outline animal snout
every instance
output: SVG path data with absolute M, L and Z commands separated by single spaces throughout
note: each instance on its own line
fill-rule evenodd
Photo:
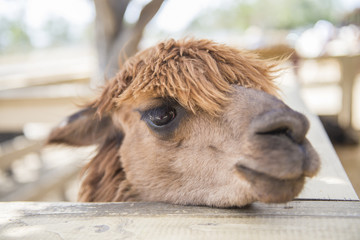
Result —
M 289 108 L 282 108 L 268 111 L 257 116 L 251 123 L 251 128 L 254 134 L 261 135 L 283 135 L 287 137 L 295 143 L 300 144 L 304 141 L 306 133 L 308 132 L 309 127 L 309 123 L 306 117 L 302 114 L 292 110 Z

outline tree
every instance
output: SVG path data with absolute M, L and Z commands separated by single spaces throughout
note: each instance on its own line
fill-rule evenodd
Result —
M 219 9 L 207 9 L 194 20 L 190 28 L 194 29 L 198 29 L 211 31 L 215 29 L 223 29 L 244 30 L 250 26 L 255 25 L 267 29 L 290 29 L 312 25 L 321 19 L 336 23 L 339 19 L 341 10 L 341 5 L 338 1 L 332 0 L 312 1 L 314 0 L 279 0 L 275 2 L 271 0 L 243 0 L 241 1 L 231 1 L 230 4 L 225 5 Z
M 9 53 L 19 51 L 28 51 L 32 46 L 28 32 L 26 26 L 23 15 L 20 15 L 13 19 L 8 19 L 1 17 L 0 20 L 0 34 L 1 32 L 0 41 L 0 54 L 5 53 Z
M 142 37 L 144 28 L 156 14 L 165 0 L 152 0 L 144 6 L 136 23 L 132 25 L 126 24 L 124 18 L 125 12 L 131 0 L 94 0 L 96 11 L 96 37 L 99 60 L 99 77 L 96 79 L 97 83 L 102 83 L 107 79 L 113 77 L 119 69 L 119 63 L 124 62 L 126 58 L 132 56 L 137 52 L 139 43 Z

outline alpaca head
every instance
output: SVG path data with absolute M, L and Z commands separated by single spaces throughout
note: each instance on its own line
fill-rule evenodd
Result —
M 242 206 L 255 201 L 269 202 L 283 202 L 290 201 L 299 194 L 303 187 L 305 178 L 314 176 L 319 168 L 318 156 L 305 136 L 310 126 L 305 116 L 291 109 L 274 96 L 276 91 L 271 75 L 274 71 L 274 65 L 258 60 L 254 55 L 206 40 L 169 40 L 142 52 L 129 59 L 121 69 L 117 76 L 109 81 L 100 97 L 96 99 L 85 109 L 69 117 L 65 123 L 54 129 L 49 138 L 49 143 L 62 143 L 79 146 L 95 144 L 99 146 L 97 155 L 86 166 L 84 179 L 80 193 L 80 201 L 160 201 L 180 204 L 205 205 L 222 207 L 231 206 Z

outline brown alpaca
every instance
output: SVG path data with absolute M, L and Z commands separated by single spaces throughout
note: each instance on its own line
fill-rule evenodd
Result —
M 258 59 L 255 55 L 207 40 L 169 40 L 139 53 L 127 61 L 116 76 L 108 82 L 101 96 L 83 110 L 71 116 L 51 133 L 48 143 L 61 143 L 78 146 L 95 144 L 99 146 L 96 156 L 85 166 L 84 177 L 79 195 L 79 201 L 158 201 L 179 204 L 204 205 L 220 207 L 242 206 L 255 201 L 268 202 L 284 202 L 292 200 L 303 188 L 305 177 L 313 177 L 319 169 L 318 156 L 305 136 L 309 127 L 307 119 L 301 114 L 292 110 L 275 96 L 277 90 L 272 80 L 275 65 Z

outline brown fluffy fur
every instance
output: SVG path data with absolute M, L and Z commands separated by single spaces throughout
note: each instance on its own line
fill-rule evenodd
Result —
M 126 62 L 115 78 L 110 80 L 99 97 L 87 108 L 67 119 L 65 123 L 54 129 L 49 138 L 49 143 L 61 143 L 79 146 L 93 144 L 99 145 L 97 154 L 87 165 L 84 170 L 84 177 L 79 196 L 80 201 L 160 201 L 181 204 L 204 205 L 222 207 L 246 205 L 254 201 L 273 202 L 286 202 L 294 198 L 302 189 L 305 177 L 314 176 L 319 168 L 319 160 L 316 153 L 305 137 L 309 124 L 304 116 L 292 110 L 275 97 L 277 89 L 272 80 L 276 64 L 260 60 L 253 54 L 207 40 L 186 39 L 177 41 L 173 40 L 166 41 L 137 54 Z M 177 110 L 177 125 L 162 132 L 153 128 L 143 118 L 142 112 L 171 103 Z
M 273 82 L 273 75 L 276 71 L 276 63 L 258 59 L 254 53 L 240 50 L 224 45 L 215 43 L 209 40 L 184 40 L 171 40 L 164 42 L 137 54 L 127 61 L 115 78 L 108 84 L 100 99 L 94 105 L 99 108 L 100 113 L 109 110 L 125 101 L 133 101 L 145 93 L 152 95 L 150 97 L 173 98 L 183 106 L 195 113 L 199 109 L 214 115 L 220 113 L 224 105 L 229 101 L 228 97 L 233 84 L 264 91 L 275 96 L 278 89 Z

